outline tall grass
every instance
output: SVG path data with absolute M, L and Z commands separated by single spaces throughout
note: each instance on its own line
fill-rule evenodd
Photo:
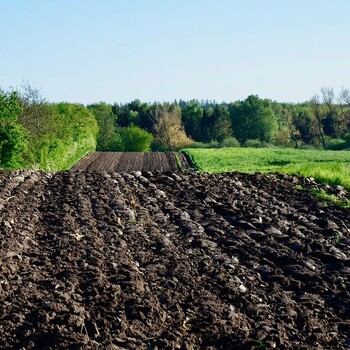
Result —
M 350 190 L 350 151 L 301 150 L 282 148 L 261 149 L 251 148 L 224 148 L 222 149 L 186 149 L 182 151 L 189 157 L 196 168 L 200 171 L 213 173 L 239 171 L 247 173 L 260 172 L 278 172 L 290 174 L 296 174 L 307 177 L 312 177 L 318 182 L 333 185 L 341 185 L 348 190 Z

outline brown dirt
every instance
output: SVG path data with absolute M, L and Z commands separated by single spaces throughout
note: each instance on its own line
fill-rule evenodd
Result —
M 153 152 L 149 153 L 133 152 L 93 152 L 81 159 L 78 163 L 73 166 L 71 170 L 93 171 L 108 172 L 154 171 L 158 170 L 161 171 L 170 171 L 175 172 L 181 170 L 177 162 L 176 157 L 181 161 L 182 168 L 189 168 L 186 158 L 183 154 L 174 152 Z
M 282 349 L 346 349 L 350 347 L 350 232 L 350 210 L 325 205 L 304 192 L 295 190 L 296 184 L 308 188 L 317 186 L 313 181 L 290 176 L 229 174 L 211 175 L 150 172 L 112 173 L 65 172 L 53 174 L 28 172 L 0 172 L 0 235 L 0 349 Z

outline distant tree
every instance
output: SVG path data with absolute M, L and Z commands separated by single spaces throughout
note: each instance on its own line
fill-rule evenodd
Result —
M 193 141 L 187 136 L 182 123 L 181 114 L 181 110 L 179 106 L 175 104 L 166 104 L 155 106 L 153 111 L 152 116 L 154 127 L 155 142 L 160 145 L 164 146 L 167 150 L 175 150 L 188 145 Z
M 315 95 L 310 101 L 311 109 L 313 113 L 315 119 L 316 133 L 320 142 L 320 143 L 325 150 L 326 146 L 324 128 L 324 124 L 323 124 L 325 117 L 323 112 L 322 114 L 322 107 L 321 105 L 319 96 Z
M 129 152 L 147 152 L 151 150 L 151 146 L 153 139 L 153 135 L 137 126 L 131 126 L 124 128 L 120 128 L 119 130 L 121 141 L 121 150 Z
M 271 142 L 275 131 L 277 130 L 277 120 L 275 115 L 268 100 L 263 100 L 254 95 L 250 95 L 247 99 L 239 103 L 231 104 L 229 108 L 232 122 L 232 125 L 235 137 L 242 143 L 249 139 L 257 139 L 266 142 Z
M 296 127 L 294 121 L 295 114 L 298 112 L 295 106 L 284 104 L 281 109 L 279 114 L 280 118 L 283 122 L 280 126 L 274 137 L 275 137 L 275 142 L 280 145 L 287 146 L 292 142 L 293 142 L 295 148 L 299 148 L 299 144 L 298 142 L 301 138 L 299 130 Z
M 119 127 L 127 127 L 133 125 L 138 126 L 150 132 L 153 128 L 153 124 L 152 120 L 151 109 L 152 109 L 150 105 L 146 103 L 143 103 L 137 99 L 129 103 L 121 105 L 115 104 L 112 107 L 112 112 L 116 117 L 117 123 Z
M 196 101 L 185 103 L 184 101 L 180 101 L 180 106 L 182 106 L 182 118 L 186 133 L 190 137 L 196 141 L 201 141 L 202 139 L 201 131 L 201 127 L 203 115 L 203 109 L 200 105 L 198 101 Z
M 213 112 L 211 117 L 212 119 L 212 123 L 213 127 L 211 131 L 211 139 L 216 141 L 221 142 L 225 139 L 232 137 L 232 125 L 229 113 L 227 107 L 223 105 L 217 104 L 213 107 Z
M 213 141 L 222 142 L 224 139 L 232 137 L 232 126 L 229 113 L 227 107 L 223 105 L 215 104 L 205 109 L 204 108 L 202 121 L 201 126 L 201 139 L 198 141 L 208 142 Z
M 343 87 L 341 91 L 339 99 L 340 103 L 340 104 L 344 104 L 348 106 L 350 106 L 350 90 Z
M 99 128 L 99 132 L 97 138 L 97 145 L 96 149 L 99 151 L 117 151 L 120 147 L 120 138 L 116 131 L 116 125 L 117 121 L 115 116 L 112 111 L 112 106 L 101 101 L 100 103 L 87 106 L 88 109 L 91 110 L 95 117 Z
M 324 124 L 324 130 L 325 134 L 333 138 L 339 138 L 346 132 L 347 126 L 347 118 L 342 112 L 341 106 L 337 104 L 335 94 L 333 88 L 321 88 L 322 101 L 326 108 L 325 112 L 325 116 L 323 124 Z
M 55 124 L 53 120 L 52 110 L 48 102 L 41 94 L 39 89 L 32 85 L 28 82 L 23 82 L 21 90 L 19 96 L 22 106 L 23 111 L 20 116 L 19 121 L 24 128 L 34 137 L 36 137 L 52 132 Z
M 23 160 L 22 158 L 22 154 L 26 146 L 27 141 L 26 137 L 27 137 L 25 129 L 19 124 L 18 120 L 22 112 L 22 108 L 20 102 L 17 92 L 7 92 L 0 89 L 0 167 L 9 168 L 15 168 L 21 166 Z
M 342 88 L 341 92 L 338 98 L 338 102 L 340 107 L 341 113 L 343 117 L 346 128 L 346 133 L 350 133 L 350 90 L 345 88 Z
M 316 147 L 319 142 L 319 140 L 317 131 L 315 118 L 313 114 L 310 106 L 307 107 L 303 106 L 298 106 L 293 110 L 292 119 L 292 123 L 291 127 L 296 129 L 296 135 L 298 135 L 301 141 L 306 144 L 311 144 Z

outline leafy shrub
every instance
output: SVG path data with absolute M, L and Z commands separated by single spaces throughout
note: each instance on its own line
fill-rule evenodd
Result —
M 26 146 L 27 141 L 26 137 L 27 137 L 25 129 L 19 124 L 18 120 L 22 110 L 18 96 L 16 92 L 7 92 L 0 90 L 0 167 L 9 169 L 13 169 L 23 166 L 23 161 L 22 154 Z
M 136 126 L 128 126 L 130 127 L 120 128 L 119 132 L 121 139 L 121 148 L 123 151 L 138 152 L 147 152 L 151 150 L 151 146 L 153 139 L 153 135 L 148 132 Z
M 24 122 L 28 129 L 28 146 L 24 153 L 26 167 L 32 167 L 34 164 L 44 170 L 63 170 L 69 168 L 83 156 L 90 151 L 95 150 L 98 128 L 96 120 L 91 112 L 82 105 L 78 104 L 62 103 L 47 105 L 40 110 L 45 110 L 45 114 L 35 114 L 34 109 L 28 106 Z M 40 128 L 32 128 L 33 120 L 37 120 L 37 123 L 44 126 Z
M 164 145 L 156 141 L 154 141 L 151 146 L 151 150 L 155 152 L 164 152 L 168 151 L 168 148 Z
M 93 104 L 86 107 L 92 112 L 96 119 L 99 128 L 99 132 L 97 136 L 97 142 L 96 151 L 120 151 L 122 146 L 121 141 L 120 135 L 117 134 L 115 123 L 117 118 L 113 113 L 112 106 L 103 102 L 99 102 L 101 103 Z
M 262 142 L 260 140 L 256 139 L 249 139 L 244 142 L 243 146 L 249 148 L 263 148 L 264 146 Z
M 290 147 L 294 145 L 293 144 L 291 138 L 291 134 L 289 128 L 284 127 L 276 131 L 274 135 L 274 144 L 280 146 L 286 147 Z
M 349 147 L 348 143 L 345 140 L 340 138 L 335 138 L 337 139 L 331 139 L 327 140 L 326 149 L 331 150 L 343 150 Z
M 104 142 L 98 142 L 101 141 L 101 134 L 98 136 L 97 141 L 97 146 L 96 150 L 99 151 L 117 152 L 123 150 L 121 135 L 114 131 L 114 135 L 109 135 L 108 139 L 103 141 Z
M 230 138 L 225 138 L 224 140 L 220 142 L 219 147 L 222 148 L 235 148 L 240 147 L 240 143 L 239 142 L 236 138 L 232 137 L 228 137 Z
M 347 143 L 349 148 L 350 146 L 350 133 L 348 133 L 346 134 L 342 137 Z

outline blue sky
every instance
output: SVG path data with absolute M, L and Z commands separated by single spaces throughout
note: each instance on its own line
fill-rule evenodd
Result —
M 66 101 L 86 104 L 101 101 L 112 102 L 128 102 L 137 98 L 147 102 L 197 98 L 228 102 L 244 99 L 251 94 L 283 102 L 299 102 L 307 100 L 319 92 L 321 87 L 332 87 L 338 92 L 343 86 L 350 89 L 350 47 L 349 43 L 350 25 L 350 0 L 126 0 L 0 0 L 0 88 L 19 87 L 24 80 L 41 89 L 41 94 L 50 101 Z

